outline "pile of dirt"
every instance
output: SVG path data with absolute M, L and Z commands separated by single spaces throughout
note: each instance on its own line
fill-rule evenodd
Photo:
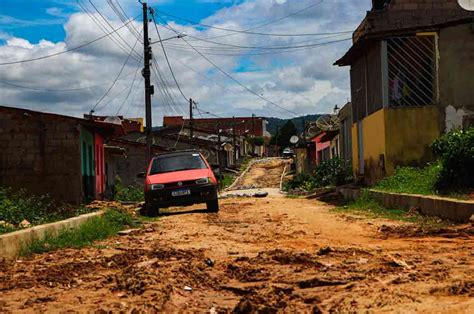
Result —
M 390 237 L 396 237 L 400 238 L 411 237 L 420 237 L 435 236 L 449 238 L 467 238 L 474 235 L 474 225 L 467 225 L 448 227 L 435 227 L 431 226 L 409 225 L 392 226 L 386 225 L 382 225 L 378 230 L 382 238 L 386 239 Z

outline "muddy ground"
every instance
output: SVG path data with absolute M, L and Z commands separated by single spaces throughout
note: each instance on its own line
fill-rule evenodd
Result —
M 118 236 L 85 249 L 68 249 L 10 262 L 0 262 L 0 312 L 119 312 L 231 312 L 240 313 L 257 312 L 379 312 L 474 313 L 474 238 L 471 226 L 445 230 L 441 233 L 422 233 L 414 226 L 381 219 L 370 219 L 334 212 L 331 205 L 313 200 L 287 198 L 273 196 L 262 199 L 237 198 L 221 200 L 221 211 L 217 214 L 206 213 L 203 206 L 169 210 L 156 220 L 125 236 Z

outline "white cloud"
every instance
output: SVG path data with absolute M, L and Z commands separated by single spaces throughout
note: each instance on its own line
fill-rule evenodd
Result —
M 191 36 L 206 38 L 227 35 L 231 33 L 214 29 L 193 28 L 189 25 L 170 23 L 171 27 L 191 35 L 185 38 L 226 71 L 256 92 L 287 109 L 303 114 L 323 112 L 330 112 L 336 103 L 343 104 L 349 96 L 348 68 L 332 67 L 333 62 L 341 56 L 350 45 L 350 41 L 286 53 L 270 50 L 253 50 L 249 52 L 264 55 L 244 56 L 238 54 L 247 50 L 218 46 L 205 42 L 195 41 Z M 110 37 L 82 49 L 39 61 L 0 67 L 0 80 L 24 86 L 54 90 L 93 87 L 89 89 L 66 92 L 39 92 L 0 85 L 0 104 L 50 111 L 79 116 L 89 111 L 112 83 L 120 69 L 130 49 L 125 43 L 121 49 Z M 214 68 L 194 52 L 182 40 L 175 39 L 166 41 L 167 51 L 178 81 L 187 97 L 195 98 L 202 109 L 220 115 L 249 115 L 253 112 L 259 115 L 283 117 L 287 113 L 249 93 Z M 269 33 L 317 33 L 355 29 L 370 5 L 369 0 L 345 2 L 325 1 L 312 9 L 270 25 L 254 30 Z M 0 58 L 3 62 L 34 58 L 66 50 L 102 36 L 103 32 L 85 13 L 76 13 L 69 16 L 64 26 L 66 33 L 64 42 L 53 43 L 43 40 L 36 44 L 31 44 L 25 39 L 3 36 L 6 41 L 0 48 Z M 310 5 L 313 1 L 248 0 L 240 4 L 221 9 L 202 23 L 234 29 L 246 29 L 277 19 Z M 154 44 L 153 50 L 166 84 L 179 107 L 174 107 L 172 102 L 158 85 L 156 75 L 152 74 L 156 92 L 153 98 L 155 124 L 160 124 L 163 114 L 185 113 L 188 105 L 177 90 L 168 69 L 159 44 Z M 290 37 L 256 36 L 245 34 L 235 34 L 211 40 L 239 46 L 287 46 L 317 43 L 351 36 L 347 35 L 324 39 L 317 37 Z M 127 94 L 138 66 L 138 57 L 133 54 L 116 85 L 96 110 L 98 114 L 116 114 Z M 139 71 L 134 88 L 120 113 L 132 116 L 143 115 L 143 80 Z M 117 32 L 131 47 L 137 40 L 126 27 Z M 116 29 L 122 23 L 110 13 L 110 22 Z M 160 28 L 162 38 L 174 36 L 173 32 Z M 150 28 L 150 38 L 157 40 L 155 29 Z M 132 2 L 124 1 L 123 5 L 126 10 L 132 6 Z M 133 27 L 141 30 L 141 22 L 133 22 Z M 215 83 L 205 80 L 201 74 L 211 78 Z M 59 14 L 62 12 L 51 9 L 49 14 Z M 141 48 L 139 44 L 136 49 L 141 56 Z M 190 70 L 189 67 L 199 71 L 200 75 Z M 116 42 L 122 41 L 118 36 L 114 36 Z

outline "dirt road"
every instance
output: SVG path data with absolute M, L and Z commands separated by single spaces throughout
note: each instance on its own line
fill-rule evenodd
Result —
M 282 173 L 286 165 L 289 165 L 289 161 L 282 159 L 268 159 L 254 162 L 247 173 L 237 181 L 233 188 L 234 189 L 268 188 L 279 188 Z
M 222 200 L 219 214 L 205 213 L 202 206 L 171 210 L 157 220 L 126 236 L 118 236 L 85 249 L 68 249 L 11 262 L 0 262 L 0 312 L 91 312 L 122 311 L 209 312 L 309 312 L 425 312 L 474 313 L 474 236 L 467 234 L 444 231 L 444 235 L 426 237 L 405 237 L 413 227 L 397 228 L 399 224 L 391 221 L 353 217 L 333 212 L 331 206 L 314 200 L 295 199 L 274 196 L 262 199 L 239 198 Z

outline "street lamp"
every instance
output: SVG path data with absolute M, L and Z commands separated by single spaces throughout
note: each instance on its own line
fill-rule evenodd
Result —
M 154 41 L 155 42 L 150 42 L 150 45 L 155 44 L 161 42 L 162 42 L 172 39 L 180 39 L 185 37 L 188 35 L 185 33 L 181 33 L 176 36 L 174 36 L 160 40 Z

